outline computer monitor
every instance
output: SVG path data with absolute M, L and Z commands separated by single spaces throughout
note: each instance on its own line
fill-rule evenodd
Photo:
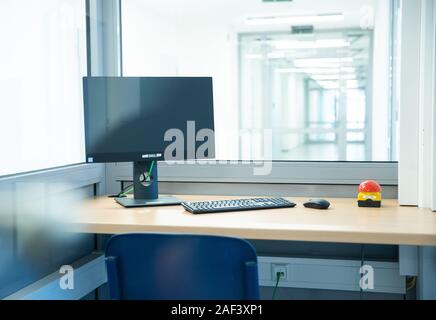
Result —
M 157 161 L 211 159 L 215 157 L 213 99 L 212 78 L 204 77 L 85 77 L 83 81 L 84 93 L 84 106 L 86 157 L 88 163 L 134 162 L 133 175 L 134 198 L 116 198 L 117 202 L 126 207 L 134 207 L 181 204 L 181 200 L 171 197 L 159 197 Z

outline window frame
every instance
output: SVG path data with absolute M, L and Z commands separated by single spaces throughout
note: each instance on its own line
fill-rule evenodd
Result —
M 264 176 L 257 176 L 253 174 L 254 170 L 265 164 L 260 162 L 245 163 L 241 161 L 237 162 L 232 162 L 212 164 L 208 164 L 207 161 L 197 161 L 194 165 L 187 162 L 171 165 L 164 163 L 159 164 L 160 171 L 159 176 L 159 180 L 163 182 L 199 182 L 232 183 L 289 184 L 326 184 L 355 185 L 369 179 L 374 179 L 385 185 L 390 185 L 394 186 L 398 185 L 398 163 L 394 162 L 297 162 L 289 161 L 285 162 L 273 161 L 271 174 Z M 118 164 L 114 167 L 121 166 L 127 166 L 124 164 Z
M 195 163 L 183 162 L 169 165 L 163 162 L 159 163 L 159 178 L 160 182 L 221 183 L 243 183 L 276 184 L 343 185 L 356 185 L 367 179 L 375 179 L 383 185 L 398 186 L 398 162 L 335 162 L 313 161 L 272 161 L 272 173 L 265 176 L 253 176 L 253 170 L 262 164 L 254 162 L 247 163 L 242 161 L 219 161 L 215 164 L 211 164 L 207 161 L 196 161 Z M 116 163 L 106 168 L 111 171 L 111 176 L 126 178 L 131 175 L 132 163 Z M 118 40 L 122 45 L 122 0 L 120 2 L 118 19 L 120 32 L 112 35 L 118 36 Z M 123 56 L 121 47 L 119 64 L 121 68 L 121 74 L 123 74 L 122 66 Z M 395 0 L 391 0 L 391 6 L 395 5 Z

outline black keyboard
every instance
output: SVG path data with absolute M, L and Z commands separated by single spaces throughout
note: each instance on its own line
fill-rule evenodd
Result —
M 271 209 L 290 208 L 294 208 L 296 204 L 282 198 L 260 198 L 258 199 L 250 199 L 228 200 L 219 201 L 201 202 L 188 202 L 182 203 L 182 206 L 188 211 L 194 214 L 203 214 L 225 212 L 237 211 L 258 210 Z

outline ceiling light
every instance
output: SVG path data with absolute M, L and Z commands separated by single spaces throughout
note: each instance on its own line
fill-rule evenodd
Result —
M 335 75 L 340 73 L 340 69 L 338 68 L 281 68 L 276 70 L 276 72 L 283 73 L 297 73 L 316 74 L 331 74 Z
M 341 72 L 346 73 L 356 73 L 356 68 L 352 67 L 342 67 L 341 70 Z
M 284 40 L 274 41 L 273 43 L 276 49 L 282 50 L 291 49 L 308 49 L 331 48 L 339 48 L 348 47 L 352 44 L 350 42 L 343 39 L 322 39 L 324 40 L 306 41 L 289 40 Z
M 294 63 L 296 67 L 301 68 L 307 68 L 314 69 L 312 68 L 329 69 L 335 69 L 339 70 L 341 66 L 340 64 L 336 63 L 331 63 L 327 64 L 321 63 L 308 64 L 304 64 Z
M 264 58 L 263 57 L 263 55 L 261 54 L 248 54 L 244 57 L 246 57 L 246 59 L 252 60 L 256 60 Z
M 318 81 L 318 84 L 325 89 L 332 90 L 339 89 L 340 87 L 339 82 L 335 81 Z M 359 88 L 358 81 L 356 80 L 350 80 L 348 81 L 347 82 L 346 89 L 357 89 Z
M 272 52 L 267 54 L 267 58 L 270 59 L 284 59 L 286 56 L 284 52 Z M 259 60 L 264 59 L 265 56 L 262 54 L 248 54 L 244 57 L 247 59 L 252 60 Z
M 302 73 L 302 70 L 301 69 L 293 68 L 280 68 L 275 70 L 276 73 Z
M 269 59 L 282 59 L 286 57 L 285 53 L 283 52 L 271 52 L 273 53 L 269 53 L 268 56 Z
M 316 74 L 318 75 L 311 75 L 311 79 L 312 78 L 315 80 L 354 80 L 357 78 L 355 74 L 342 75 L 338 74 L 328 75 L 322 75 Z
M 316 64 L 335 64 L 353 62 L 353 58 L 351 57 L 346 57 L 342 58 L 322 58 L 302 59 L 297 59 L 293 62 L 297 65 L 308 65 L 310 66 Z
M 275 16 L 268 16 L 250 17 L 246 19 L 245 23 L 248 25 L 279 25 L 283 24 L 296 25 L 308 25 L 317 23 L 328 22 L 334 22 L 343 21 L 345 18 L 344 14 L 336 13 L 334 14 L 308 15 L 304 16 L 285 16 L 281 15 Z
M 339 89 L 339 83 L 335 81 L 318 81 L 318 84 L 325 89 Z
M 275 72 L 284 73 L 305 73 L 310 75 L 330 77 L 335 77 L 339 79 L 353 80 L 357 78 L 356 74 L 350 71 L 354 71 L 352 70 L 347 70 L 351 72 L 346 72 L 341 68 L 280 68 L 275 70 L 277 71 Z M 343 74 L 346 73 L 348 74 Z
M 327 74 L 329 75 L 334 74 L 338 74 L 340 73 L 340 69 L 338 68 L 300 68 L 301 72 L 303 72 L 309 74 Z

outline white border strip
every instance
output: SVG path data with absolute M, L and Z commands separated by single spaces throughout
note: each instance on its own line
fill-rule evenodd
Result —
M 64 290 L 60 288 L 60 280 L 63 275 L 58 272 L 55 272 L 31 285 L 5 298 L 4 300 L 77 300 L 81 299 L 107 282 L 106 270 L 104 256 L 99 254 L 92 254 L 72 264 L 74 271 L 74 290 Z
M 419 154 L 420 150 L 419 146 L 420 124 L 419 112 L 420 98 L 420 65 L 421 23 L 421 1 L 411 0 L 401 0 L 401 28 L 400 32 L 401 44 L 401 68 L 400 103 L 399 110 L 400 120 L 399 139 L 400 143 L 399 150 L 399 199 L 401 205 L 406 205 L 417 206 L 419 201 Z
M 434 94 L 433 103 L 433 122 L 432 131 L 433 129 L 432 136 L 433 136 L 432 143 L 433 148 L 432 159 L 432 165 L 433 163 L 432 171 L 432 175 L 433 179 L 432 184 L 432 210 L 436 212 L 436 59 L 434 55 L 436 54 L 436 3 L 433 1 L 433 34 L 434 38 L 433 39 L 433 65 L 434 69 L 433 78 L 433 90 Z

